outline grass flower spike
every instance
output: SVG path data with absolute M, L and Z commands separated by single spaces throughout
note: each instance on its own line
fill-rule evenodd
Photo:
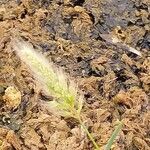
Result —
M 92 136 L 89 132 L 87 128 L 84 124 L 82 120 L 81 113 L 83 102 L 83 96 L 78 92 L 78 88 L 76 84 L 65 75 L 62 70 L 57 68 L 51 63 L 33 49 L 32 45 L 29 44 L 22 40 L 15 40 L 13 43 L 13 47 L 17 54 L 24 63 L 29 67 L 38 83 L 40 83 L 41 86 L 42 84 L 42 89 L 50 95 L 52 95 L 55 99 L 56 100 L 50 102 L 50 105 L 49 103 L 50 108 L 56 109 L 58 113 L 62 116 L 75 118 L 80 124 L 87 135 L 92 142 L 96 150 L 100 150 L 100 148 L 97 144 Z M 122 123 L 119 123 L 118 127 L 116 128 L 107 144 L 105 148 L 105 150 L 109 150 L 111 147 L 116 137 L 122 126 Z
M 36 53 L 32 46 L 32 45 L 23 41 L 16 40 L 13 45 L 15 50 L 23 62 L 29 67 L 37 81 L 43 86 L 42 89 L 56 98 L 57 99 L 50 104 L 57 107 L 57 108 L 60 112 L 62 116 L 68 117 L 72 117 L 77 118 L 80 114 L 80 112 L 82 108 L 82 97 L 77 95 L 79 95 L 77 88 L 77 85 L 72 81 L 68 79 L 61 69 L 56 68 L 52 63 L 48 62 L 43 56 L 38 53 Z

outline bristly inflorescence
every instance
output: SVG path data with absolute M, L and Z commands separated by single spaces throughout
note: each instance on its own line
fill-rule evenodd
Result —
M 76 119 L 80 124 L 89 138 L 92 142 L 96 150 L 100 150 L 100 148 L 97 144 L 89 131 L 82 121 L 81 112 L 82 107 L 83 103 L 83 98 L 82 94 L 79 93 L 78 89 L 77 84 L 76 84 L 66 76 L 62 70 L 54 65 L 44 58 L 44 56 L 38 53 L 33 49 L 32 45 L 22 40 L 14 40 L 13 44 L 13 48 L 22 61 L 29 67 L 33 74 L 38 84 L 39 82 L 41 86 L 42 84 L 42 90 L 43 90 L 54 97 L 55 99 L 56 100 L 50 102 L 49 104 L 49 108 L 53 108 L 60 115 L 66 117 L 71 117 Z M 106 150 L 110 150 L 113 143 L 115 139 L 122 127 L 122 122 L 119 122 L 115 130 L 112 134 L 112 135 L 108 141 L 108 142 L 104 149 Z
M 77 84 L 76 84 L 67 77 L 62 70 L 47 60 L 45 59 L 43 55 L 38 53 L 33 49 L 32 45 L 22 40 L 15 40 L 13 43 L 13 47 L 22 61 L 29 67 L 38 83 L 42 84 L 42 90 L 50 94 L 56 98 L 55 101 L 51 102 L 50 106 L 51 105 L 55 106 L 59 111 L 60 115 L 67 117 L 72 117 L 77 118 L 77 115 L 79 115 L 82 108 L 82 96 L 79 94 Z

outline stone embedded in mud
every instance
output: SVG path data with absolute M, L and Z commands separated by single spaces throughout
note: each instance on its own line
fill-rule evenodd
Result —
M 7 107 L 11 109 L 13 108 L 17 108 L 21 102 L 21 92 L 19 90 L 12 86 L 8 87 L 5 91 L 5 95 L 4 93 L 3 99 L 6 104 Z

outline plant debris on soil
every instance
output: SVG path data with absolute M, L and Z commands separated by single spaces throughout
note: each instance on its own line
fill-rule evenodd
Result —
M 69 76 L 77 82 L 80 88 L 84 93 L 84 106 L 82 113 L 87 127 L 100 147 L 104 147 L 114 130 L 116 121 L 121 120 L 124 125 L 112 147 L 113 150 L 150 150 L 150 0 L 50 0 L 1 0 L 0 3 L 0 150 L 83 150 L 93 150 L 94 148 L 91 142 L 78 123 L 72 119 L 66 119 L 58 115 L 51 112 L 50 108 L 45 105 L 48 101 L 53 100 L 53 97 L 44 93 L 42 89 L 42 85 L 37 84 L 29 69 L 19 58 L 13 49 L 12 42 L 14 38 L 20 37 L 32 44 L 36 51 L 44 56 L 66 72 Z M 108 40 L 103 38 L 102 35 L 111 35 L 115 37 L 125 45 L 138 51 L 141 56 L 131 51 L 127 51 L 123 47 L 112 43 Z

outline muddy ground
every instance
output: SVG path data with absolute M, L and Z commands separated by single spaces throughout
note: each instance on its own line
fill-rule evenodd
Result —
M 62 118 L 51 113 L 45 105 L 51 97 L 42 93 L 42 86 L 37 85 L 29 69 L 19 59 L 13 49 L 11 42 L 14 37 L 21 37 L 25 40 L 33 44 L 34 48 L 40 52 L 56 65 L 63 68 L 69 76 L 75 79 L 78 83 L 80 88 L 84 93 L 85 102 L 82 113 L 85 123 L 99 145 L 104 146 L 109 138 L 113 130 L 117 120 L 122 120 L 124 124 L 123 128 L 112 147 L 113 150 L 150 150 L 150 0 L 0 0 L 0 149 L 5 150 L 94 150 L 93 145 L 75 120 Z M 114 45 L 101 38 L 101 34 L 115 35 L 126 44 L 136 49 L 142 53 L 142 57 Z M 18 94 L 21 98 L 21 102 L 13 104 L 9 102 L 7 92 L 9 87 L 14 87 L 16 90 L 14 95 Z

